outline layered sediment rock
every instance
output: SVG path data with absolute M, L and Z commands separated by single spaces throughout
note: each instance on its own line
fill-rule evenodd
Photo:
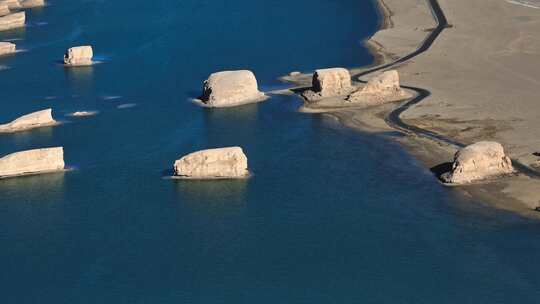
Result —
M 54 125 L 57 123 L 53 118 L 51 109 L 47 109 L 28 114 L 18 118 L 11 122 L 6 124 L 0 125 L 0 133 L 5 133 L 22 131 L 35 128 Z
M 0 0 L 0 4 L 4 4 L 7 5 L 10 10 L 13 9 L 18 9 L 22 8 L 21 4 L 19 0 Z
M 257 102 L 261 101 L 266 99 L 266 95 L 258 90 L 258 85 L 255 76 L 251 71 L 245 70 L 241 70 L 237 71 L 226 71 L 214 73 L 204 82 L 203 94 L 200 99 L 203 104 L 210 107 L 228 107 Z
M 175 176 L 183 178 L 194 179 L 222 179 L 245 178 L 249 176 L 247 158 L 243 151 L 240 147 L 223 148 L 204 150 L 192 153 L 185 156 L 175 162 L 174 167 Z
M 66 52 L 64 56 L 64 61 L 65 65 L 72 66 L 83 66 L 92 65 L 93 61 L 92 62 L 93 54 L 93 50 L 91 46 L 79 46 L 75 47 L 69 48 Z
M 16 176 L 34 174 L 45 173 L 64 170 L 65 166 L 62 147 L 56 147 L 54 148 L 48 148 L 31 150 L 18 152 L 4 156 L 5 157 L 0 158 L 0 178 L 12 177 Z
M 400 84 L 399 75 L 396 70 L 389 70 L 369 80 L 367 84 L 364 87 L 348 96 L 347 99 L 348 102 L 359 103 L 367 105 L 374 105 L 404 100 L 412 97 L 411 94 L 401 88 Z
M 313 101 L 325 98 L 339 96 L 349 94 L 353 89 L 351 82 L 351 77 L 349 71 L 343 68 L 330 68 L 328 69 L 317 69 L 313 75 L 312 84 L 312 89 L 304 92 L 303 96 L 309 101 Z
M 0 56 L 15 53 L 16 51 L 16 45 L 12 43 L 8 42 L 0 42 Z
M 14 29 L 22 27 L 26 26 L 25 25 L 25 13 L 23 12 L 19 12 L 11 14 L 1 17 L 0 18 L 0 31 L 2 31 Z
M 41 7 L 45 6 L 45 1 L 43 0 L 21 0 L 20 3 L 20 5 L 24 8 L 30 8 Z
M 0 2 L 0 16 L 4 16 L 10 14 L 11 11 L 10 10 L 7 4 L 3 3 Z
M 454 160 L 451 171 L 443 174 L 441 178 L 445 183 L 464 184 L 496 177 L 508 174 L 515 172 L 514 171 L 510 158 L 506 156 L 502 145 L 496 142 L 483 141 L 468 146 L 462 149 L 455 154 Z

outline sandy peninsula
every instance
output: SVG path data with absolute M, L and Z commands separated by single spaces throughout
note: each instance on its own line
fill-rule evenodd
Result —
M 418 89 L 426 95 L 418 97 L 418 102 L 397 111 L 404 103 L 361 109 L 333 109 L 327 111 L 349 127 L 358 128 L 364 131 L 383 132 L 398 128 L 389 117 L 393 115 L 413 130 L 403 130 L 408 136 L 396 138 L 429 168 L 434 168 L 451 159 L 456 151 L 461 146 L 484 140 L 496 141 L 503 144 L 508 154 L 520 169 L 521 174 L 485 184 L 460 187 L 466 194 L 492 204 L 498 208 L 514 211 L 527 216 L 540 217 L 540 213 L 532 210 L 540 206 L 540 157 L 534 153 L 540 152 L 540 104 L 538 96 L 540 89 L 540 10 L 523 5 L 519 1 L 449 0 L 437 0 L 449 24 L 426 51 L 391 66 L 400 73 L 402 85 Z M 376 57 L 376 65 L 388 64 L 414 53 L 434 31 L 438 24 L 429 1 L 419 0 L 379 0 L 379 7 L 384 20 L 379 31 L 365 43 Z M 349 70 L 356 82 L 365 82 L 385 69 L 371 73 L 365 73 L 374 67 L 368 67 Z M 309 74 L 283 77 L 301 87 L 309 86 Z M 424 132 L 435 136 L 422 136 Z

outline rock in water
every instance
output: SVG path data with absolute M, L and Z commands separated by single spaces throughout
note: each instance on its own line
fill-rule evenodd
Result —
M 16 51 L 16 45 L 12 43 L 8 42 L 0 42 L 0 56 L 9 54 L 17 52 Z
M 441 178 L 445 183 L 464 184 L 509 174 L 514 172 L 511 159 L 505 155 L 503 146 L 496 142 L 483 141 L 468 146 L 462 149 L 455 154 L 453 165 L 451 171 L 443 174 Z
M 19 12 L 11 14 L 1 17 L 0 18 L 0 31 L 10 30 L 13 29 L 23 27 L 25 26 L 25 12 Z
M 226 71 L 214 73 L 204 82 L 203 95 L 200 99 L 203 104 L 210 107 L 228 107 L 235 106 L 262 101 L 266 99 L 266 95 L 258 90 L 258 85 L 255 76 L 251 71 L 245 70 L 241 70 L 237 71 Z
M 20 3 L 23 8 L 30 8 L 41 7 L 45 6 L 45 1 L 43 0 L 21 0 Z
M 22 131 L 35 128 L 54 125 L 57 123 L 53 118 L 51 109 L 47 109 L 28 114 L 18 118 L 11 122 L 6 124 L 0 125 L 0 133 L 5 133 Z
M 66 52 L 64 56 L 64 63 L 69 66 L 83 66 L 92 65 L 93 61 L 92 62 L 93 54 L 93 50 L 91 46 L 78 46 L 76 47 L 69 48 Z
M 247 158 L 243 151 L 240 147 L 223 148 L 204 150 L 192 153 L 185 156 L 175 162 L 174 167 L 175 176 L 190 179 L 224 179 L 245 178 L 249 176 Z
M 22 8 L 21 4 L 19 0 L 0 0 L 0 4 L 4 4 L 7 5 L 10 10 L 14 9 L 18 9 Z
M 0 158 L 0 177 L 3 178 L 10 177 L 33 174 L 45 173 L 64 170 L 65 166 L 62 147 L 56 147 L 54 148 L 48 148 L 31 150 L 13 153 Z
M 357 103 L 368 105 L 374 105 L 404 100 L 412 97 L 412 95 L 404 90 L 400 86 L 399 75 L 396 70 L 389 70 L 369 80 L 367 84 L 361 89 L 348 96 L 347 101 Z
M 0 2 L 0 16 L 4 16 L 10 14 L 11 11 L 10 10 L 7 4 Z

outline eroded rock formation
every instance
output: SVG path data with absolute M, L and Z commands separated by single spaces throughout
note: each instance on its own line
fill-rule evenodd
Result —
M 0 2 L 0 16 L 4 16 L 10 14 L 11 11 L 10 10 L 8 5 L 4 3 Z
M 203 94 L 200 99 L 204 105 L 211 107 L 228 107 L 257 102 L 266 99 L 266 95 L 258 90 L 258 85 L 255 76 L 251 71 L 245 70 L 240 70 L 238 71 L 226 71 L 214 73 L 204 82 Z
M 8 42 L 0 42 L 0 56 L 9 54 L 17 52 L 16 51 L 16 45 L 12 43 Z
M 303 96 L 309 101 L 316 101 L 325 98 L 339 96 L 349 94 L 353 89 L 351 82 L 351 77 L 349 71 L 343 68 L 330 68 L 328 69 L 317 69 L 313 75 L 312 84 L 312 89 L 304 92 Z
M 52 118 L 52 109 L 47 109 L 28 114 L 20 117 L 11 122 L 6 124 L 0 125 L 0 133 L 5 133 L 22 131 L 40 127 L 49 126 L 57 124 L 57 122 Z
M 502 145 L 496 142 L 483 141 L 468 146 L 462 149 L 455 154 L 454 160 L 451 171 L 441 175 L 441 179 L 447 183 L 460 184 L 464 184 L 496 177 L 512 173 L 514 170 L 510 158 L 506 156 Z
M 354 92 L 347 97 L 348 102 L 370 105 L 374 105 L 404 100 L 412 97 L 412 95 L 400 87 L 399 75 L 396 70 L 389 70 L 369 80 L 367 84 L 362 88 Z
M 10 10 L 13 9 L 18 9 L 22 8 L 21 4 L 19 0 L 0 0 L 0 4 L 4 4 L 7 5 Z
M 64 63 L 69 66 L 85 66 L 93 64 L 92 57 L 93 59 L 93 50 L 91 46 L 79 46 L 75 47 L 69 48 L 66 52 L 64 56 Z
M 16 176 L 34 174 L 45 173 L 64 170 L 65 166 L 62 147 L 51 148 L 37 149 L 13 153 L 0 158 L 0 178 L 12 177 Z
M 175 162 L 174 167 L 175 176 L 183 178 L 194 179 L 222 179 L 245 178 L 249 176 L 247 158 L 243 151 L 240 147 L 223 148 L 204 150 L 192 153 L 185 156 Z
M 25 25 L 25 12 L 19 12 L 15 13 L 9 14 L 8 15 L 1 17 L 0 18 L 0 31 L 2 31 L 14 29 L 22 27 L 26 26 Z

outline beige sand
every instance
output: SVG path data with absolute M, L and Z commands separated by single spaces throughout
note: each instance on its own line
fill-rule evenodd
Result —
M 540 169 L 540 158 L 532 153 L 540 150 L 540 34 L 540 10 L 512 4 L 502 0 L 438 0 L 452 28 L 446 29 L 428 51 L 397 67 L 404 85 L 425 88 L 433 94 L 402 114 L 401 118 L 407 123 L 429 130 L 466 144 L 481 140 L 492 140 L 501 142 L 511 157 L 532 168 Z M 385 0 L 379 2 L 386 18 L 381 30 L 366 43 L 377 55 L 379 64 L 402 56 L 415 50 L 436 24 L 425 0 Z M 461 187 L 467 194 L 491 203 L 499 208 L 515 211 L 528 216 L 538 217 L 540 213 L 530 211 L 540 205 L 540 180 L 521 175 L 486 184 Z M 388 106 L 371 109 L 327 109 L 347 126 L 373 131 L 388 131 L 389 127 L 382 120 L 392 109 Z M 455 147 L 412 135 L 398 140 L 429 167 L 451 160 Z M 301 86 L 309 85 L 309 75 L 283 77 Z M 353 75 L 365 69 L 351 69 Z M 369 75 L 361 80 L 366 80 L 375 75 Z M 305 106 L 302 111 L 310 111 Z

